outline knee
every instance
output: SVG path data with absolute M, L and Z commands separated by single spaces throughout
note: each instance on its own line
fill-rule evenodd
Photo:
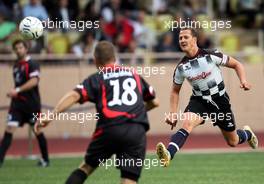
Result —
M 183 122 L 182 128 L 186 130 L 186 131 L 190 133 L 194 127 L 193 123 L 190 121 L 187 120 Z
M 85 164 L 87 163 L 82 162 L 79 167 L 80 171 L 81 169 L 88 177 L 91 173 L 92 175 L 92 172 L 97 168 L 90 167 L 92 166 Z
M 37 136 L 38 136 L 42 134 L 44 135 L 45 134 L 41 131 L 37 132 L 34 130 L 33 131 L 36 137 Z
M 137 182 L 129 179 L 122 178 L 121 180 L 121 184 L 137 184 Z
M 231 147 L 236 147 L 238 143 L 238 141 L 237 140 L 229 139 L 227 140 L 226 140 L 228 145 Z
M 12 134 L 15 132 L 16 128 L 17 127 L 7 126 L 5 131 Z

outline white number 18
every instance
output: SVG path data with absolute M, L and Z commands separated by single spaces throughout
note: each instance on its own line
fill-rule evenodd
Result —
M 121 100 L 120 97 L 120 84 L 118 79 L 116 80 L 110 80 L 110 85 L 113 86 L 113 98 L 112 100 L 108 102 L 108 106 L 120 105 L 124 104 L 130 106 L 136 103 L 138 98 L 136 93 L 135 91 L 137 84 L 136 86 L 136 81 L 132 78 L 128 78 L 124 80 L 122 84 L 122 89 L 123 87 L 124 91 L 121 96 Z M 129 100 L 129 96 L 131 97 Z

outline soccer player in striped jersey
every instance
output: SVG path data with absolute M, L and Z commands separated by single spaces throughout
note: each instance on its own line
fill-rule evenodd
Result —
M 253 149 L 258 148 L 258 141 L 256 136 L 250 128 L 249 126 L 244 126 L 243 129 L 236 129 L 236 125 L 229 98 L 224 83 L 222 74 L 219 66 L 224 66 L 235 70 L 240 81 L 240 87 L 246 91 L 250 90 L 251 86 L 248 82 L 246 78 L 244 67 L 239 61 L 216 50 L 206 50 L 198 48 L 197 43 L 197 34 L 195 30 L 190 28 L 185 28 L 180 31 L 179 38 L 179 43 L 182 50 L 186 55 L 185 55 L 177 66 L 174 73 L 173 80 L 173 84 L 170 99 L 170 113 L 166 118 L 166 123 L 170 124 L 172 129 L 177 125 L 177 112 L 178 110 L 179 94 L 185 78 L 192 85 L 193 93 L 187 106 L 184 112 L 184 117 L 180 128 L 171 138 L 168 148 L 161 142 L 157 144 L 157 154 L 159 158 L 164 160 L 165 166 L 169 165 L 170 161 L 184 144 L 189 135 L 195 127 L 204 123 L 205 119 L 211 118 L 215 125 L 219 127 L 228 145 L 234 147 L 247 141 Z

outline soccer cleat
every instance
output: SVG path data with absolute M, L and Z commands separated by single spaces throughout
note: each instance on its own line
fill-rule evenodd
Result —
M 42 158 L 38 161 L 37 166 L 40 167 L 48 167 L 49 166 L 49 162 L 42 159 Z
M 156 147 L 156 151 L 159 159 L 164 163 L 164 167 L 168 167 L 170 163 L 171 157 L 170 152 L 166 149 L 165 145 L 161 142 L 159 142 Z
M 244 125 L 243 130 L 247 130 L 247 131 L 251 132 L 252 135 L 250 140 L 248 140 L 248 144 L 254 149 L 256 149 L 258 146 L 258 141 L 257 137 L 254 133 L 249 126 L 245 126 Z

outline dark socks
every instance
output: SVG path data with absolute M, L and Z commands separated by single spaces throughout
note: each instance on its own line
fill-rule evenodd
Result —
M 65 184 L 83 184 L 87 177 L 86 173 L 83 171 L 79 169 L 77 169 L 73 171 L 67 180 Z
M 6 132 L 5 131 L 4 136 L 1 143 L 0 150 L 0 162 L 3 162 L 6 152 L 10 146 L 12 141 L 12 137 L 13 137 L 12 133 Z
M 179 151 L 179 150 L 184 144 L 186 140 L 189 135 L 189 134 L 185 129 L 181 129 L 179 130 L 173 135 L 172 135 L 168 148 L 167 148 L 170 153 L 171 157 L 171 159 L 172 159 L 177 151 Z
M 247 130 L 243 130 L 239 129 L 237 130 L 237 134 L 239 137 L 239 143 L 237 144 L 241 144 L 245 142 L 246 141 L 250 140 L 252 136 L 251 132 Z
M 49 162 L 48 151 L 47 146 L 47 142 L 45 137 L 43 133 L 40 133 L 40 134 L 36 136 L 39 144 L 39 146 L 43 160 L 47 162 Z

